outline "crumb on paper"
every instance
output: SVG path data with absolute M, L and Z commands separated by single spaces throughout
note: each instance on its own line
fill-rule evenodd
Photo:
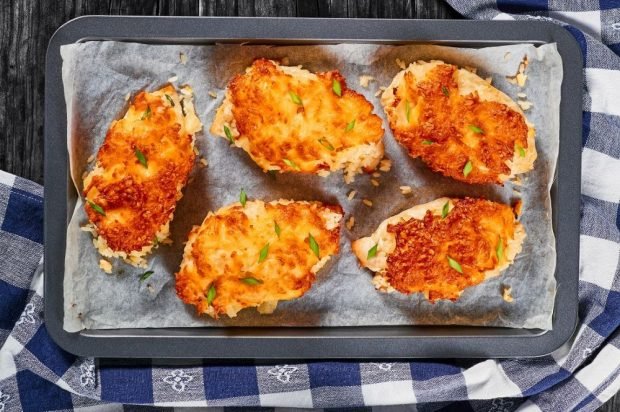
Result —
M 385 90 L 386 88 L 382 86 L 376 91 L 378 92 L 375 92 L 374 96 L 377 97 L 382 94 Z
M 372 177 L 377 178 L 381 177 L 381 174 L 378 172 L 373 172 L 372 175 Z
M 524 87 L 527 79 L 527 74 L 526 76 L 525 71 L 529 63 L 528 59 L 526 54 L 519 65 L 517 72 L 514 76 L 506 76 L 506 78 L 511 84 L 516 84 L 520 87 Z
M 185 53 L 181 52 L 180 53 L 179 55 L 180 63 L 184 65 L 186 64 L 188 59 Z
M 355 190 L 351 190 L 347 196 L 348 200 L 351 200 L 356 196 L 357 192 Z
M 90 163 L 94 161 L 95 159 L 95 154 L 92 154 L 88 157 L 87 162 L 88 163 Z
M 399 186 L 400 190 L 403 195 L 411 194 L 412 192 L 412 188 L 409 186 Z
M 373 202 L 371 200 L 367 199 L 363 199 L 363 202 L 366 206 L 371 207 L 373 206 Z
M 147 283 L 147 288 L 150 293 L 154 293 L 155 291 L 154 287 L 149 283 L 148 285 Z
M 125 101 L 128 101 L 130 99 L 131 95 L 130 93 L 127 93 L 124 98 Z
M 178 77 L 179 76 L 175 75 L 171 77 L 166 80 L 170 83 L 174 83 L 174 82 L 178 81 Z
M 109 274 L 112 273 L 112 266 L 110 262 L 104 259 L 100 259 L 99 264 L 99 266 L 104 272 Z
M 395 62 L 399 68 L 404 69 L 402 70 L 406 69 L 406 63 L 402 60 L 396 57 Z
M 206 159 L 204 158 L 200 158 L 200 162 L 202 165 L 202 167 L 204 167 L 208 166 L 208 163 Z
M 379 181 L 375 179 L 371 179 L 371 184 L 376 187 L 377 187 L 381 184 L 380 183 Z
M 195 155 L 197 156 L 199 155 L 199 151 L 197 147 L 195 146 L 194 145 L 193 150 Z
M 373 76 L 367 75 L 360 75 L 359 78 L 359 82 L 360 86 L 365 87 L 363 88 L 368 88 L 370 82 L 375 80 Z
M 504 56 L 504 60 L 506 60 L 510 59 L 511 55 L 511 52 L 506 52 Z
M 509 286 L 504 285 L 502 289 L 502 296 L 504 301 L 509 302 L 509 303 L 514 301 L 514 300 L 511 294 L 511 287 Z
M 523 100 L 518 100 L 517 102 L 521 109 L 525 111 L 529 110 L 533 105 L 531 102 Z
M 513 209 L 514 213 L 517 218 L 521 216 L 522 212 L 522 207 L 523 203 L 521 199 L 518 200 L 513 203 Z
M 346 224 L 346 226 L 348 230 L 352 230 L 353 227 L 355 223 L 355 219 L 352 215 L 347 221 Z
M 469 66 L 465 66 L 464 69 L 474 74 L 478 73 L 477 72 L 477 68 Z
M 485 80 L 488 84 L 492 84 L 492 77 L 486 77 Z
M 217 93 L 214 91 L 209 91 L 208 93 L 210 97 L 215 99 L 216 97 L 217 99 Z
M 379 170 L 383 172 L 389 172 L 391 169 L 392 163 L 390 159 L 384 159 L 380 161 L 380 163 Z
M 528 96 L 524 93 L 522 92 L 518 92 L 520 93 L 517 93 L 517 97 L 523 99 L 524 99 Z

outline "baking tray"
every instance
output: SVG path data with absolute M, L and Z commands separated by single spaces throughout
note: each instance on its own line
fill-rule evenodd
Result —
M 84 356 L 140 358 L 282 359 L 385 359 L 437 357 L 460 358 L 541 357 L 558 348 L 570 338 L 576 326 L 579 252 L 580 184 L 582 109 L 582 57 L 578 44 L 570 34 L 558 25 L 541 21 L 489 21 L 333 19 L 249 18 L 207 17 L 127 17 L 87 16 L 75 19 L 60 27 L 50 40 L 46 58 L 45 97 L 45 252 L 45 318 L 48 333 L 65 351 Z M 555 42 L 563 61 L 563 80 L 561 88 L 559 158 L 551 193 L 557 253 L 556 281 L 557 287 L 552 331 L 489 327 L 445 326 L 311 327 L 176 328 L 92 330 L 70 333 L 63 331 L 63 287 L 66 228 L 77 197 L 68 172 L 66 111 L 61 73 L 62 61 L 59 50 L 62 45 L 88 40 L 109 40 L 164 44 L 211 44 L 215 43 L 294 44 L 374 43 L 389 44 L 424 43 L 463 47 L 481 47 L 523 43 L 541 44 Z

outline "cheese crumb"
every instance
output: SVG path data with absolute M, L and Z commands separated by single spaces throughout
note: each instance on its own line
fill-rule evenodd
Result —
M 502 292 L 503 299 L 507 302 L 513 302 L 514 299 L 513 298 L 511 294 L 511 287 L 509 286 L 505 286 L 504 284 Z
M 368 88 L 370 82 L 375 80 L 374 77 L 373 77 L 369 75 L 362 75 L 360 76 L 359 77 L 359 83 L 362 87 L 367 88 Z
M 382 94 L 385 90 L 386 88 L 382 86 L 381 86 L 374 95 L 376 97 L 377 97 Z
M 112 273 L 112 266 L 110 262 L 104 259 L 100 259 L 99 266 L 104 272 L 109 274 Z
M 380 161 L 380 163 L 379 170 L 383 172 L 389 172 L 391 168 L 392 164 L 391 160 L 387 159 L 384 159 Z
M 409 186 L 400 186 L 400 190 L 403 195 L 411 194 L 412 192 L 412 188 Z
M 178 81 L 178 76 L 174 75 L 175 76 L 170 77 L 168 80 L 169 83 L 173 83 L 177 81 Z
M 129 100 L 131 95 L 129 94 L 131 93 L 127 93 L 124 98 L 125 101 L 128 101 Z
M 216 97 L 217 99 L 217 93 L 213 91 L 209 91 L 208 93 L 210 97 L 215 99 Z
M 371 207 L 373 206 L 373 202 L 371 200 L 367 199 L 363 199 L 363 202 L 366 206 Z
M 518 100 L 517 102 L 521 109 L 525 111 L 529 110 L 533 105 L 531 102 L 523 100 Z
M 206 167 L 208 164 L 207 160 L 203 158 L 202 159 L 201 157 L 200 162 L 202 165 L 202 167 Z
M 181 64 L 185 65 L 186 64 L 188 59 L 185 53 L 181 52 L 179 55 L 179 57 Z
M 492 77 L 489 77 L 485 78 L 485 80 L 488 84 L 492 84 Z
M 348 230 L 352 230 L 353 227 L 355 223 L 355 220 L 353 216 L 351 216 L 346 223 L 346 226 Z
M 469 66 L 465 66 L 464 69 L 474 74 L 478 73 L 477 72 L 477 68 Z
M 395 61 L 398 67 L 402 69 L 406 69 L 406 65 L 405 62 L 398 58 Z
M 95 155 L 93 154 L 89 156 L 87 160 L 87 163 L 91 163 L 95 158 Z
M 372 177 L 379 178 L 377 177 L 381 177 L 381 174 L 378 172 L 374 172 L 373 174 L 372 172 Z
M 517 93 L 517 97 L 524 99 L 528 96 L 525 93 L 521 92 L 519 93 Z
M 358 193 L 354 190 L 351 190 L 347 196 L 348 200 L 352 200 L 355 196 Z
M 375 179 L 371 179 L 371 184 L 376 187 L 377 187 L 381 184 L 380 183 L 379 181 Z

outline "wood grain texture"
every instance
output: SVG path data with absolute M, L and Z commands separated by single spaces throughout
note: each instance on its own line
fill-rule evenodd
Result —
M 0 169 L 43 184 L 43 101 L 45 52 L 50 37 L 61 24 L 75 17 L 90 14 L 116 15 L 243 16 L 336 17 L 371 18 L 459 18 L 458 14 L 444 3 L 437 0 L 205 0 L 0 0 Z M 620 411 L 620 397 L 616 396 L 599 410 L 606 412 Z

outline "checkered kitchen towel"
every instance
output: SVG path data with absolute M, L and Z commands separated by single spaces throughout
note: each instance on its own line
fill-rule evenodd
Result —
M 528 410 L 594 410 L 620 389 L 620 274 L 619 267 L 620 231 L 620 1 L 503 0 L 450 0 L 451 5 L 467 16 L 482 19 L 552 19 L 569 23 L 568 29 L 581 44 L 585 62 L 581 245 L 578 333 L 564 349 L 546 357 L 527 360 L 422 361 L 390 363 L 317 362 L 304 364 L 245 366 L 180 363 L 176 366 L 163 366 L 156 360 L 130 365 L 119 362 L 78 358 L 63 351 L 51 341 L 42 319 L 42 188 L 31 182 L 0 172 L 0 411 L 75 409 L 122 410 L 120 403 L 179 406 L 222 406 L 331 407 L 417 404 L 417 410 L 437 410 L 444 409 L 497 411 Z

